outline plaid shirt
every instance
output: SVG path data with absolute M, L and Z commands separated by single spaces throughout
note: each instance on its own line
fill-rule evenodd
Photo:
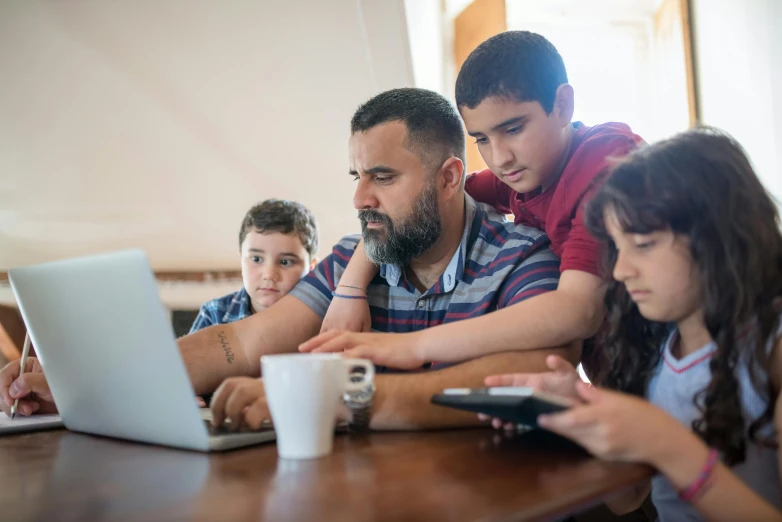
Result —
M 191 334 L 206 327 L 217 324 L 225 324 L 241 320 L 253 314 L 250 304 L 250 300 L 246 290 L 243 288 L 236 292 L 210 301 L 201 306 L 199 313 L 189 333 Z

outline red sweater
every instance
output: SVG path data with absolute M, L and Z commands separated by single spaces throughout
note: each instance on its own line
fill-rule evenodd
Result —
M 513 214 L 515 224 L 521 224 L 544 230 L 550 238 L 552 251 L 561 258 L 560 271 L 579 270 L 602 277 L 599 267 L 600 249 L 598 242 L 589 234 L 583 220 L 583 202 L 593 180 L 609 168 L 611 159 L 625 156 L 644 140 L 634 134 L 628 125 L 621 123 L 607 123 L 590 127 L 575 121 L 573 139 L 567 163 L 555 185 L 543 193 L 517 193 L 498 178 L 488 169 L 471 175 L 466 179 L 466 190 L 475 200 L 495 206 L 500 212 Z

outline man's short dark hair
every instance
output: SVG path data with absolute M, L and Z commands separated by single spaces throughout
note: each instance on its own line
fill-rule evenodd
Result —
M 312 213 L 301 203 L 294 201 L 274 199 L 268 199 L 254 206 L 248 211 L 243 219 L 239 235 L 239 243 L 240 249 L 248 232 L 254 230 L 263 234 L 274 233 L 291 234 L 295 233 L 298 237 L 311 258 L 315 256 L 318 248 L 318 226 Z
M 526 31 L 508 31 L 492 37 L 480 44 L 468 57 L 462 66 L 456 81 L 456 106 L 473 109 L 487 98 L 496 96 L 520 102 L 533 101 L 539 102 L 548 115 L 553 109 L 557 89 L 560 85 L 568 83 L 567 72 L 562 58 L 556 48 L 544 37 L 538 34 Z
M 417 88 L 400 88 L 383 92 L 370 99 L 358 108 L 351 121 L 351 134 L 366 131 L 381 124 L 397 121 L 404 123 L 407 129 L 407 146 L 429 162 L 441 164 L 448 158 L 453 156 L 465 161 L 465 138 L 461 118 L 452 104 L 444 97 L 433 91 Z

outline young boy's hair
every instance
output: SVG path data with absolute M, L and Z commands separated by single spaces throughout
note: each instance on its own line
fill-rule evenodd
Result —
M 318 248 L 318 227 L 314 216 L 305 206 L 298 202 L 286 200 L 268 199 L 252 207 L 246 214 L 242 222 L 239 234 L 239 245 L 240 249 L 248 232 L 254 230 L 263 234 L 271 233 L 296 234 L 311 258 L 315 256 Z
M 478 46 L 468 57 L 462 66 L 457 78 L 455 95 L 457 106 L 473 109 L 488 97 L 506 98 L 520 102 L 533 101 L 539 102 L 548 115 L 553 109 L 556 92 L 560 85 L 568 83 L 568 78 L 563 60 L 556 48 L 544 37 L 538 34 L 526 31 L 507 31 L 490 38 Z

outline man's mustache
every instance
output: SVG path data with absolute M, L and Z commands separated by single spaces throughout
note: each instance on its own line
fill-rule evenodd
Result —
M 385 214 L 375 210 L 368 209 L 358 211 L 358 217 L 362 224 L 362 225 L 366 225 L 367 222 L 375 222 L 382 223 L 388 226 L 392 226 L 392 222 L 390 218 Z

